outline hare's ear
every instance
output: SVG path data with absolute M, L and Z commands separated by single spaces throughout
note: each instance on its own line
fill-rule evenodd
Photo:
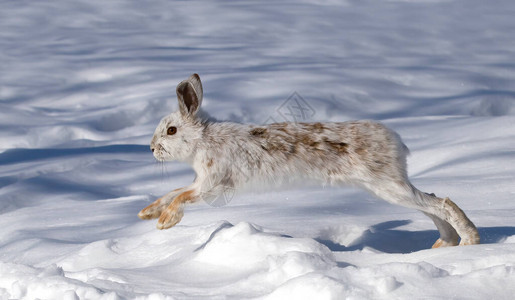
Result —
M 177 85 L 176 91 L 178 99 L 179 107 L 181 114 L 194 116 L 200 108 L 202 102 L 203 94 L 202 86 L 200 78 L 197 74 L 192 74 L 188 79 L 183 81 Z

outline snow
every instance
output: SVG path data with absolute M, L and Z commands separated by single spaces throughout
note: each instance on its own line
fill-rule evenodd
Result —
M 448 0 L 402 1 L 355 0 L 251 1 L 173 1 L 133 2 L 97 1 L 3 1 L 0 8 L 0 299 L 211 299 L 215 298 L 317 299 L 512 299 L 515 292 L 515 104 L 515 41 L 515 1 Z M 377 119 L 399 132 L 412 152 L 408 160 L 411 181 L 421 190 L 452 198 L 480 229 L 482 245 L 429 249 L 439 235 L 431 221 L 421 213 L 389 204 L 355 188 L 304 186 L 238 194 L 225 205 L 196 204 L 187 208 L 183 220 L 174 228 L 160 232 L 153 221 L 138 220 L 138 211 L 166 192 L 190 183 L 195 176 L 188 165 L 176 162 L 163 164 L 154 161 L 148 145 L 158 120 L 176 108 L 175 85 L 196 71 L 204 82 L 204 109 L 218 119 L 257 123 L 289 120 L 281 108 L 291 97 L 301 97 L 312 111 L 300 121 L 342 121 L 356 119 Z

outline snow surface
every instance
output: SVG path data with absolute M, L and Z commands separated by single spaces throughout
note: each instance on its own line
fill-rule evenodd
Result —
M 192 1 L 1 1 L 0 12 L 0 299 L 183 299 L 188 298 L 343 299 L 513 299 L 515 294 L 515 41 L 515 2 L 510 0 L 412 0 Z M 380 120 L 400 133 L 412 153 L 408 160 L 411 179 L 422 190 L 453 198 L 479 227 L 483 245 L 428 250 L 438 236 L 435 226 L 422 213 L 391 205 L 357 189 L 312 186 L 236 195 L 228 205 L 214 208 L 204 202 L 189 207 L 180 225 L 165 231 L 155 230 L 155 221 L 140 221 L 136 213 L 165 192 L 190 183 L 195 175 L 189 166 L 179 163 L 156 164 L 147 146 L 157 122 L 176 107 L 174 85 L 195 71 L 204 79 L 204 109 L 219 119 L 258 123 L 285 120 L 280 108 L 295 91 L 314 112 L 301 121 L 341 121 L 366 118 Z

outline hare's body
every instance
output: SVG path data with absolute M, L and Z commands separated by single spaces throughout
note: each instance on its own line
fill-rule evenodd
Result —
M 144 219 L 159 217 L 158 229 L 173 227 L 182 217 L 184 204 L 202 199 L 208 200 L 221 194 L 228 188 L 237 188 L 251 180 L 278 182 L 295 178 L 303 180 L 314 180 L 335 184 L 350 184 L 360 186 L 386 201 L 422 211 L 434 221 L 442 236 L 433 247 L 457 245 L 459 236 L 462 244 L 479 244 L 479 236 L 475 227 L 465 215 L 452 201 L 421 192 L 409 182 L 406 170 L 406 156 L 408 151 L 398 135 L 381 124 L 370 121 L 359 121 L 335 123 L 278 123 L 260 126 L 256 126 L 225 122 L 212 122 L 200 120 L 196 115 L 202 101 L 202 89 L 199 78 L 196 74 L 178 85 L 177 91 L 180 110 L 163 119 L 157 129 L 151 144 L 152 151 L 158 160 L 181 160 L 191 163 L 197 175 L 192 185 L 171 192 L 141 211 L 139 216 Z

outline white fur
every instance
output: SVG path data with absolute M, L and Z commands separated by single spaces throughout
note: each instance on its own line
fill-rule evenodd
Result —
M 441 235 L 434 247 L 457 245 L 459 236 L 462 244 L 479 244 L 479 235 L 474 225 L 452 201 L 419 191 L 409 182 L 406 170 L 406 157 L 409 151 L 396 133 L 377 122 L 369 121 L 358 121 L 334 123 L 278 123 L 260 126 L 205 120 L 198 117 L 202 99 L 202 86 L 196 73 L 176 87 L 180 110 L 162 119 L 157 127 L 150 145 L 156 159 L 161 161 L 178 160 L 191 163 L 197 175 L 195 181 L 189 186 L 167 194 L 140 212 L 139 216 L 144 219 L 159 217 L 158 229 L 173 227 L 183 217 L 183 204 L 203 199 L 208 201 L 228 188 L 239 188 L 249 180 L 279 183 L 297 178 L 335 184 L 351 184 L 360 186 L 388 202 L 420 210 L 433 220 Z M 166 131 L 171 127 L 176 127 L 176 132 L 172 135 Z

